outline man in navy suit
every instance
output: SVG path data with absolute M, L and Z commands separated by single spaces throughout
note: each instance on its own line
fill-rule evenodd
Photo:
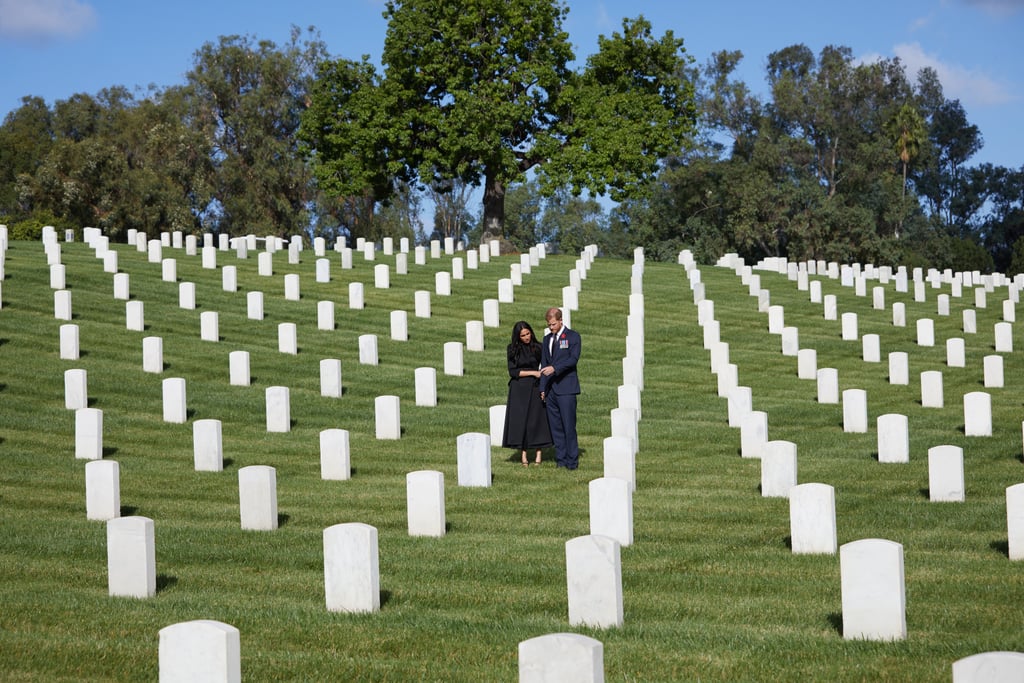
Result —
M 573 470 L 577 469 L 579 454 L 576 425 L 577 397 L 580 392 L 577 368 L 581 347 L 581 335 L 563 325 L 561 309 L 552 307 L 545 313 L 549 332 L 542 342 L 540 388 L 542 397 L 545 401 L 551 434 L 555 445 L 557 466 Z

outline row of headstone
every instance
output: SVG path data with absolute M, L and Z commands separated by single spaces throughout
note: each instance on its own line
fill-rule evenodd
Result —
M 159 680 L 163 683 L 193 683 L 197 681 L 212 683 L 242 683 L 240 631 L 234 626 L 215 620 L 202 619 L 177 623 L 160 629 L 158 641 Z M 604 683 L 603 643 L 584 635 L 569 633 L 552 633 L 525 640 L 518 644 L 519 682 L 524 683 L 547 683 L 557 681 L 567 683 Z
M 824 484 L 796 484 L 796 445 L 789 442 L 767 440 L 767 414 L 752 410 L 749 388 L 731 383 L 727 390 L 730 426 L 741 426 L 741 455 L 762 458 L 761 495 L 790 497 L 791 546 L 794 553 L 816 552 L 834 554 L 837 546 L 834 488 Z M 898 640 L 906 637 L 902 547 L 891 542 L 872 539 L 844 545 L 841 553 L 844 637 L 880 640 Z M 929 450 L 929 492 L 932 501 L 963 501 L 963 450 L 953 446 L 939 446 Z M 878 418 L 879 462 L 906 462 L 909 457 L 909 442 L 906 416 L 885 415 Z M 704 326 L 705 349 L 712 349 L 714 371 L 728 368 L 728 347 L 720 345 L 718 328 L 709 324 L 713 317 L 713 304 L 698 301 L 698 322 Z M 817 356 L 797 353 L 800 378 L 816 377 L 828 385 L 819 387 L 820 398 L 837 402 L 839 388 L 835 369 L 813 372 Z M 849 389 L 844 395 L 844 430 L 849 431 L 867 431 L 866 392 Z M 977 395 L 965 398 L 965 421 L 973 425 L 965 431 L 971 434 L 985 434 L 987 402 Z M 781 308 L 769 308 L 769 333 L 781 334 L 786 329 Z M 890 357 L 890 363 L 903 361 L 903 372 L 891 373 L 906 376 L 905 355 Z M 873 358 L 871 338 L 865 342 L 865 360 Z M 1020 526 L 1024 535 L 1024 505 L 1022 501 Z

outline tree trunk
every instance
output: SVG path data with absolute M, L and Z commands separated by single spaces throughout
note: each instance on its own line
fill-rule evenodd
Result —
M 488 170 L 486 174 L 483 200 L 484 210 L 484 231 L 495 238 L 504 237 L 505 203 L 505 187 L 503 182 L 494 175 L 493 171 Z

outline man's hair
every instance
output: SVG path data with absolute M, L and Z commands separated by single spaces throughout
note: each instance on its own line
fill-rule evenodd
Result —
M 554 319 L 557 320 L 562 320 L 562 311 L 556 307 L 552 307 L 547 310 L 545 317 L 548 320 Z

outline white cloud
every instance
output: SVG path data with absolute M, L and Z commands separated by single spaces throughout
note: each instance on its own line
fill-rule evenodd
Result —
M 11 38 L 28 39 L 41 39 L 73 37 L 94 28 L 96 21 L 96 13 L 92 5 L 74 0 L 0 0 L 0 35 Z
M 943 87 L 944 95 L 950 99 L 958 99 L 966 105 L 981 106 L 1001 105 L 1018 99 L 1010 90 L 1006 84 L 1000 83 L 981 71 L 954 64 L 945 63 L 935 55 L 925 52 L 918 43 L 896 45 L 893 51 L 903 64 L 909 78 L 913 81 L 921 68 L 930 67 L 935 70 Z M 872 61 L 872 57 L 864 57 L 862 61 Z

